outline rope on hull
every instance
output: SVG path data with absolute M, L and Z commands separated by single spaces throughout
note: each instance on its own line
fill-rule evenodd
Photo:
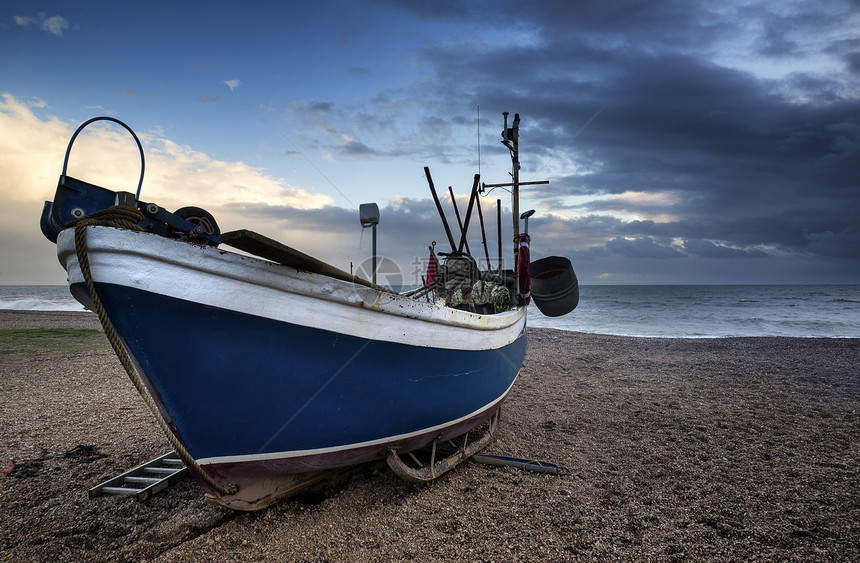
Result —
M 75 245 L 78 261 L 97 314 L 106 335 L 113 349 L 130 379 L 155 418 L 158 424 L 177 453 L 188 464 L 210 485 L 222 495 L 235 495 L 239 489 L 236 484 L 221 485 L 205 472 L 193 458 L 167 423 L 145 386 L 119 336 L 116 332 L 96 292 L 89 263 L 86 238 L 88 226 L 106 226 L 135 231 L 143 230 L 136 224 L 144 219 L 143 213 L 135 207 L 125 206 L 115 206 L 94 213 L 76 221 L 70 222 L 65 227 L 75 227 Z

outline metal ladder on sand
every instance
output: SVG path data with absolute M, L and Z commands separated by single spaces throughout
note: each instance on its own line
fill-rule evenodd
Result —
M 135 496 L 137 501 L 143 501 L 162 490 L 180 481 L 188 476 L 188 470 L 174 452 L 170 452 L 101 483 L 89 490 L 88 495 L 90 499 L 106 494 Z

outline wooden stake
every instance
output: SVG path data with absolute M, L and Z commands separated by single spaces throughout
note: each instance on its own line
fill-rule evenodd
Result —
M 475 174 L 472 188 L 462 233 L 460 243 L 457 251 L 462 252 L 465 244 L 467 232 L 474 203 L 474 201 L 477 196 L 478 187 L 480 178 L 480 174 Z
M 491 269 L 490 259 L 489 258 L 487 241 L 481 205 L 479 196 L 476 200 L 476 202 L 480 223 L 482 238 L 482 242 L 485 253 L 486 261 L 487 264 L 486 267 L 488 271 Z
M 459 214 L 458 207 L 456 203 L 455 196 L 452 187 L 453 186 L 449 186 L 449 192 L 452 202 L 455 214 L 460 230 L 461 236 L 463 235 L 464 227 Z M 466 241 L 465 248 L 467 253 L 471 254 L 468 244 Z
M 457 248 L 449 227 L 445 214 L 440 202 L 431 177 L 429 167 L 424 167 L 425 174 L 428 181 L 431 192 L 446 233 L 452 252 L 456 251 Z

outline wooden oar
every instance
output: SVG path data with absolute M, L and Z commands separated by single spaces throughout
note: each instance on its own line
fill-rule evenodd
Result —
M 346 272 L 320 260 L 253 231 L 244 229 L 221 234 L 220 239 L 222 243 L 280 264 L 350 282 L 388 293 L 397 293 L 392 290 L 378 285 Z

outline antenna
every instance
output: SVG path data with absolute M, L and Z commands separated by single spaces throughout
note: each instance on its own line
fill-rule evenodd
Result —
M 480 125 L 480 107 L 478 104 L 477 109 L 477 130 L 478 152 L 478 174 L 481 175 L 481 148 Z M 483 188 L 479 191 L 483 192 Z

